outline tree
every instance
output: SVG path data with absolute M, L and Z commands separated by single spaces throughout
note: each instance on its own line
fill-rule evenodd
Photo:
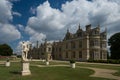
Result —
M 13 50 L 12 49 L 9 45 L 5 44 L 1 44 L 0 47 L 0 55 L 5 56 L 11 56 L 13 54 Z
M 120 59 L 120 32 L 118 33 L 114 33 L 116 34 L 112 35 L 108 41 L 108 45 L 110 46 L 111 58 L 112 59 Z

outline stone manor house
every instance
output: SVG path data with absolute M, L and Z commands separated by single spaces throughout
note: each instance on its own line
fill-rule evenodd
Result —
M 102 32 L 101 33 L 99 24 L 96 28 L 91 28 L 91 27 L 90 23 L 89 25 L 86 25 L 86 29 L 85 31 L 80 28 L 80 24 L 78 27 L 78 30 L 73 34 L 68 31 L 70 30 L 67 30 L 66 34 L 63 40 L 61 41 L 50 43 L 46 41 L 48 40 L 45 40 L 45 42 L 39 45 L 38 46 L 38 42 L 37 41 L 37 46 L 33 48 L 31 48 L 29 53 L 32 58 L 43 59 L 48 59 L 63 60 L 67 60 L 74 59 L 80 61 L 85 61 L 90 59 L 95 60 L 107 60 L 107 34 L 106 30 Z

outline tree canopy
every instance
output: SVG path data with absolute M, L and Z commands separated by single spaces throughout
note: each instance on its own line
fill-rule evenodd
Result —
M 112 35 L 108 41 L 109 47 L 110 45 L 111 58 L 112 59 L 120 59 L 120 32 L 118 33 L 114 33 L 116 34 Z
M 13 50 L 12 49 L 9 45 L 5 44 L 1 44 L 0 47 L 0 55 L 5 56 L 11 56 L 13 54 Z

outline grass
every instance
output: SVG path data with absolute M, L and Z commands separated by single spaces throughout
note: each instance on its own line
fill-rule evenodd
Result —
M 96 68 L 109 69 L 115 70 L 119 71 L 113 74 L 113 75 L 118 76 L 120 76 L 120 66 L 116 66 L 108 65 L 94 64 L 90 63 L 92 64 L 80 63 L 76 63 L 77 66 L 86 67 L 92 67 Z M 69 65 L 70 64 L 69 61 L 65 62 L 58 62 L 50 61 L 50 65 L 62 65 L 60 64 L 65 65 Z M 46 64 L 41 61 L 39 61 L 35 62 L 37 61 L 32 61 L 31 64 L 36 65 L 44 65 Z
M 30 71 L 31 69 L 32 75 L 28 76 L 21 76 L 20 72 L 21 70 L 21 66 L 20 62 L 13 63 L 12 62 L 10 67 L 4 67 L 4 65 L 0 65 L 0 80 L 109 80 L 111 79 L 99 78 L 94 77 L 90 77 L 88 76 L 92 74 L 95 72 L 89 69 L 79 68 L 77 68 L 73 69 L 69 67 L 41 67 L 31 66 L 36 64 L 40 64 L 44 65 L 44 63 L 40 62 L 36 61 L 38 62 L 33 62 L 35 61 L 31 62 Z M 51 62 L 51 64 L 56 64 L 56 62 Z M 67 62 L 63 63 L 64 64 L 68 64 L 70 63 L 65 63 Z M 62 63 L 61 61 L 60 64 L 62 64 Z
M 50 65 L 62 65 L 60 64 L 65 65 L 69 65 L 69 62 L 61 62 L 53 61 L 49 61 Z M 45 62 L 39 61 L 31 61 L 30 63 L 33 65 L 45 65 Z
M 11 61 L 20 61 L 22 59 L 20 58 L 15 58 L 17 59 L 11 58 L 8 59 Z M 5 61 L 7 61 L 7 58 L 0 58 L 0 62 Z

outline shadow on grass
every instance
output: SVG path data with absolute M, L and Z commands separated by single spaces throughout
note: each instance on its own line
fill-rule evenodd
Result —
M 10 71 L 10 73 L 18 75 L 21 75 L 21 72 L 19 71 Z

